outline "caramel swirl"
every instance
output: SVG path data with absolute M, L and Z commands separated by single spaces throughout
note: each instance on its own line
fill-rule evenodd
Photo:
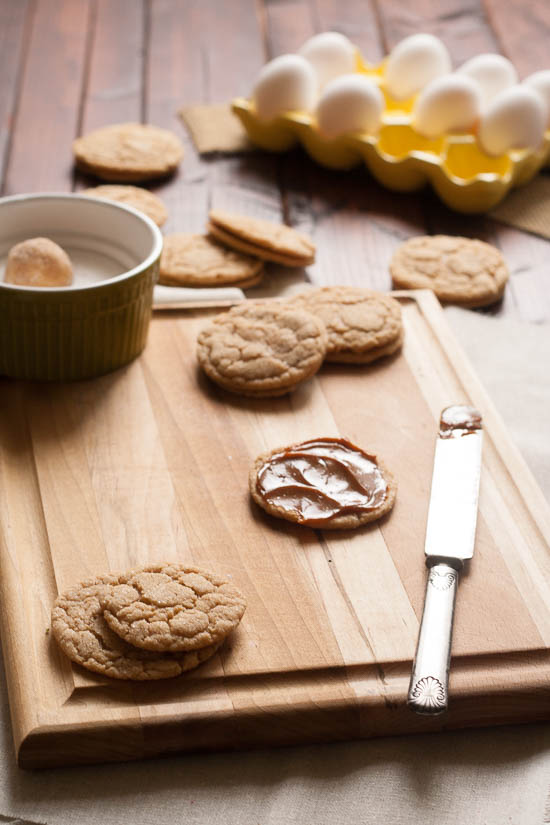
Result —
M 384 502 L 387 494 L 387 483 L 374 457 L 367 454 L 347 440 L 339 438 L 321 438 L 307 441 L 272 454 L 258 472 L 256 488 L 258 495 L 267 502 L 293 513 L 298 523 L 314 526 L 321 526 L 332 519 L 348 514 L 361 514 L 374 510 Z

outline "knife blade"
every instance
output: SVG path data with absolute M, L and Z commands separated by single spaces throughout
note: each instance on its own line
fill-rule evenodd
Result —
M 423 611 L 415 657 L 413 664 L 407 702 L 416 713 L 433 715 L 445 712 L 448 706 L 448 683 L 454 611 L 459 573 L 465 560 L 472 558 L 474 550 L 480 476 L 481 471 L 482 419 L 478 411 L 468 405 L 453 405 L 442 410 L 436 445 L 425 544 L 426 564 L 429 570 Z

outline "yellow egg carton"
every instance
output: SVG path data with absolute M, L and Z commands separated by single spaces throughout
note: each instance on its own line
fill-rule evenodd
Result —
M 385 97 L 385 107 L 379 132 L 375 135 L 358 132 L 349 133 L 333 139 L 325 139 L 317 128 L 312 113 L 296 111 L 286 112 L 269 121 L 259 120 L 252 101 L 241 98 L 233 100 L 232 109 L 241 121 L 251 141 L 263 149 L 283 153 L 299 142 L 311 157 L 321 165 L 334 169 L 350 169 L 364 162 L 374 177 L 389 189 L 406 192 L 417 190 L 429 182 L 443 202 L 456 211 L 467 213 L 481 213 L 491 209 L 503 199 L 511 188 L 526 183 L 534 177 L 542 166 L 550 162 L 550 130 L 546 132 L 542 146 L 536 150 L 528 149 L 512 150 L 498 157 L 489 156 L 481 148 L 474 133 L 448 134 L 436 139 L 425 138 L 413 129 L 411 122 L 415 97 L 400 102 L 390 98 L 383 87 L 384 62 L 377 66 L 368 66 L 359 56 L 357 69 L 380 85 Z

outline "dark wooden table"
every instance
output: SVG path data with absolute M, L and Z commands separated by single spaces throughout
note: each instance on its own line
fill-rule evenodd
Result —
M 179 175 L 155 188 L 167 202 L 171 217 L 164 231 L 202 231 L 209 206 L 225 207 L 288 222 L 313 233 L 319 249 L 318 261 L 308 272 L 316 284 L 344 283 L 389 289 L 388 261 L 395 246 L 409 235 L 444 232 L 482 238 L 502 248 L 513 274 L 503 302 L 491 312 L 541 323 L 550 317 L 548 242 L 482 217 L 464 217 L 447 210 L 428 189 L 413 195 L 390 193 L 372 180 L 363 168 L 341 174 L 320 168 L 298 150 L 281 157 L 260 153 L 237 157 L 199 158 L 176 113 L 183 104 L 226 101 L 237 95 L 248 95 L 260 66 L 273 56 L 297 49 L 312 33 L 336 29 L 348 35 L 370 61 L 376 61 L 403 37 L 417 31 L 429 31 L 443 38 L 456 65 L 477 53 L 500 50 L 514 62 L 521 77 L 548 65 L 550 3 L 545 0 L 320 0 L 16 0 L 0 0 L 0 162 L 2 194 L 76 190 L 91 183 L 72 169 L 71 141 L 81 133 L 112 122 L 143 121 L 174 129 L 186 141 L 186 155 Z

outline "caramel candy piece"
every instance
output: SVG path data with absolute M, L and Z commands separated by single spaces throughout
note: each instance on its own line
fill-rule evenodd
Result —
M 10 249 L 7 260 L 4 281 L 8 283 L 25 286 L 42 287 L 61 287 L 71 285 L 73 278 L 71 262 L 66 252 L 49 238 L 37 237 L 20 242 Z

